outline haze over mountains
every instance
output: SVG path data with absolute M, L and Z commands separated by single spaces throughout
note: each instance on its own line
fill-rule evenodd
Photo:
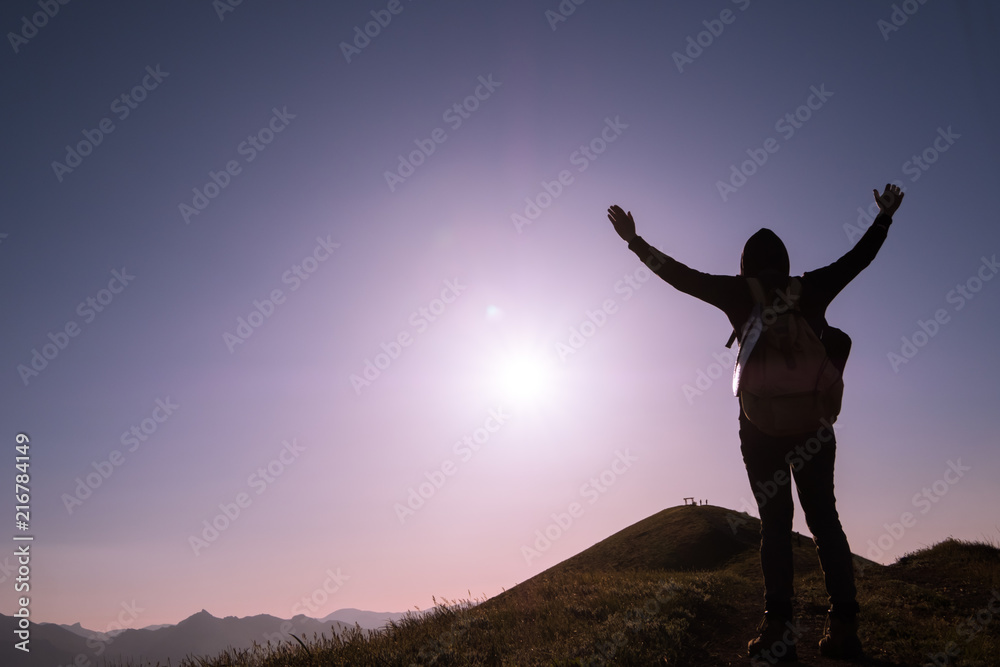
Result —
M 229 648 L 249 648 L 254 642 L 261 644 L 294 641 L 292 634 L 304 639 L 318 635 L 338 633 L 357 624 L 364 629 L 376 629 L 391 621 L 403 618 L 407 613 L 389 612 L 383 613 L 352 609 L 340 609 L 319 620 L 301 614 L 287 620 L 265 614 L 242 618 L 232 617 L 218 618 L 203 610 L 174 625 L 161 625 L 106 633 L 85 628 L 81 625 L 31 624 L 30 654 L 14 649 L 12 642 L 5 642 L 0 651 L 0 662 L 4 665 L 26 665 L 42 667 L 96 667 L 108 660 L 139 659 L 176 665 L 183 658 L 189 656 L 213 656 Z M 11 637 L 16 624 L 16 618 L 0 614 L 0 635 Z

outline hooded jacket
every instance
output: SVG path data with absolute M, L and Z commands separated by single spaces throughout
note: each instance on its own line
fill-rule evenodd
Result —
M 751 315 L 754 304 L 747 277 L 759 278 L 767 290 L 784 289 L 789 281 L 789 259 L 784 245 L 778 236 L 768 229 L 761 229 L 750 237 L 745 245 L 741 259 L 741 274 L 736 276 L 707 274 L 688 267 L 654 248 L 638 235 L 629 243 L 629 247 L 649 269 L 677 289 L 719 308 L 725 313 L 735 332 L 741 332 L 743 325 Z M 821 337 L 827 325 L 825 313 L 833 298 L 873 260 L 885 240 L 888 228 L 892 221 L 891 216 L 880 214 L 852 249 L 830 265 L 803 274 L 799 308 L 817 335 Z

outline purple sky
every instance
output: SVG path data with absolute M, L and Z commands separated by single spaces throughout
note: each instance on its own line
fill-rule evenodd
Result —
M 203 608 L 217 615 L 325 615 L 342 607 L 400 611 L 431 606 L 431 599 L 491 596 L 688 495 L 756 514 L 740 456 L 725 315 L 649 275 L 604 217 L 610 203 L 633 211 L 640 234 L 663 252 L 707 273 L 735 274 L 745 238 L 765 225 L 783 237 L 795 275 L 836 261 L 862 233 L 874 188 L 899 183 L 907 194 L 878 258 L 831 304 L 827 318 L 854 338 L 838 435 L 837 504 L 854 551 L 884 563 L 947 537 L 999 540 L 1000 474 L 996 390 L 1000 236 L 995 214 L 1000 68 L 996 9 L 989 1 L 785 3 L 781 11 L 757 0 L 706 3 L 434 2 L 242 3 L 220 14 L 226 0 L 99 7 L 74 1 L 49 19 L 35 0 L 4 4 L 3 191 L 0 255 L 4 281 L 3 414 L 7 485 L 15 484 L 15 434 L 30 435 L 31 608 L 34 619 L 106 629 L 130 603 L 142 610 L 127 626 L 174 623 Z M 13 541 L 0 558 L 6 609 L 14 605 Z

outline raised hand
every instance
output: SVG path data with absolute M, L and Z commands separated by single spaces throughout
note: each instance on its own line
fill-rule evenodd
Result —
M 898 186 L 886 183 L 884 194 L 880 195 L 876 189 L 872 189 L 876 202 L 882 213 L 892 216 L 901 204 L 904 194 Z
M 633 218 L 631 212 L 626 213 L 619 205 L 613 205 L 608 210 L 608 217 L 614 226 L 615 230 L 622 239 L 630 243 L 636 236 L 635 223 Z

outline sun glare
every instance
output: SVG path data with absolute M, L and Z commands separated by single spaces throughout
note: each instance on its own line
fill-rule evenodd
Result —
M 533 358 L 527 355 L 517 355 L 502 361 L 501 366 L 498 370 L 498 382 L 499 388 L 503 395 L 519 402 L 536 400 L 544 395 L 550 380 L 550 370 L 547 366 L 549 360 Z
M 532 326 L 514 326 L 505 310 L 494 304 L 486 308 L 485 315 L 490 333 L 483 339 L 481 377 L 489 394 L 506 404 L 524 409 L 539 408 L 556 393 L 556 383 L 559 373 L 553 356 Z
M 499 352 L 494 358 L 489 375 L 490 382 L 494 395 L 509 404 L 525 407 L 536 407 L 552 393 L 555 373 L 552 360 L 545 355 L 536 351 L 522 349 Z

